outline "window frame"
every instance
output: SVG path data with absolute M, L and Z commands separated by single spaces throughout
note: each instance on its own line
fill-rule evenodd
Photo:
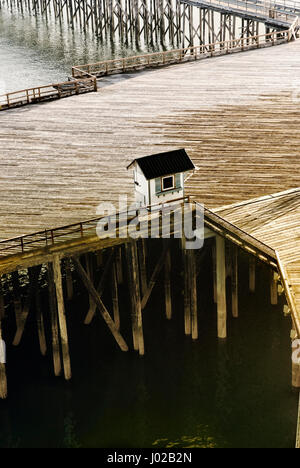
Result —
M 172 190 L 176 188 L 175 183 L 175 175 L 167 175 L 169 176 L 165 176 L 161 177 L 161 192 L 165 192 L 169 190 Z M 163 185 L 163 181 L 168 178 L 172 178 L 173 182 L 173 183 L 172 187 L 164 188 Z

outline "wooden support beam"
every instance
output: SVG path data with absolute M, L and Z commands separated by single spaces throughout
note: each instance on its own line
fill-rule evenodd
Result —
M 61 263 L 59 255 L 55 255 L 53 259 L 53 269 L 54 281 L 56 293 L 59 326 L 61 341 L 61 346 L 63 362 L 64 374 L 66 380 L 71 380 L 71 367 L 69 351 L 68 335 L 66 318 L 65 311 L 63 291 L 62 277 L 61 272 Z
M 250 292 L 255 292 L 256 286 L 256 260 L 255 258 L 251 256 L 249 259 L 249 288 Z
M 132 313 L 131 315 L 132 319 L 133 343 L 135 351 L 138 350 L 140 355 L 144 355 L 145 350 L 144 349 L 143 323 L 142 320 L 142 308 L 140 292 L 140 282 L 138 258 L 137 243 L 132 241 L 126 245 L 126 251 L 128 267 L 130 295 L 131 295 Z
M 215 239 L 212 246 L 212 259 L 213 277 L 213 299 L 215 304 L 217 304 L 218 299 L 217 294 L 217 281 L 216 256 L 216 237 Z
M 297 338 L 297 334 L 294 326 L 293 324 L 293 328 L 291 332 L 292 344 L 292 386 L 295 388 L 300 388 L 300 355 L 299 340 L 295 338 Z
M 67 296 L 67 298 L 69 301 L 73 299 L 74 290 L 73 287 L 72 273 L 71 266 L 71 260 L 66 258 L 65 263 L 66 282 Z
M 43 314 L 41 306 L 40 296 L 40 292 L 37 288 L 35 299 L 36 313 L 36 319 L 38 335 L 39 341 L 40 351 L 43 356 L 45 356 L 47 351 L 47 347 L 46 340 L 44 322 Z
M 270 272 L 270 291 L 271 301 L 271 305 L 277 305 L 278 303 L 278 280 L 279 278 L 277 273 L 272 270 Z
M 231 252 L 232 268 L 231 282 L 232 292 L 232 316 L 237 319 L 239 315 L 238 311 L 239 307 L 238 289 L 238 248 L 234 245 Z
M 13 292 L 13 299 L 16 324 L 17 329 L 19 328 L 22 316 L 22 304 L 20 288 L 19 276 L 19 272 L 17 271 L 13 271 L 11 276 Z
M 74 256 L 73 261 L 76 270 L 84 284 L 86 288 L 93 298 L 100 312 L 100 313 L 107 325 L 119 346 L 122 351 L 128 351 L 128 347 L 125 341 L 117 329 L 115 324 L 102 301 L 99 294 L 90 280 L 86 272 L 82 266 L 78 258 Z
M 185 247 L 186 243 L 184 237 L 182 240 L 183 269 L 184 273 L 184 323 L 185 335 L 191 335 L 191 303 L 190 282 L 190 273 L 189 268 L 190 264 L 187 251 Z
M 2 279 L 0 276 L 0 320 L 4 319 L 5 315 L 5 304 L 3 291 L 2 284 Z
M 165 301 L 166 317 L 169 321 L 172 317 L 172 307 L 171 286 L 171 253 L 169 248 L 166 255 L 165 266 Z
M 141 291 L 143 297 L 147 290 L 147 277 L 146 260 L 146 256 L 145 241 L 146 240 L 142 239 L 138 242 L 138 246 L 139 266 L 140 270 L 141 286 Z
M 2 321 L 0 318 L 0 398 L 4 400 L 7 396 L 7 386 L 6 367 L 6 346 L 2 336 Z
M 117 278 L 118 284 L 123 284 L 123 275 L 122 256 L 122 248 L 121 246 L 116 248 L 116 268 Z
M 49 263 L 47 272 L 48 276 L 48 288 L 49 298 L 50 318 L 51 322 L 52 344 L 52 350 L 53 358 L 54 372 L 55 376 L 60 376 L 62 367 L 61 365 L 60 348 L 60 344 L 58 322 L 57 309 L 54 282 L 54 278 L 53 267 L 52 263 Z
M 117 269 L 116 262 L 113 263 L 112 272 L 112 294 L 113 312 L 114 322 L 118 331 L 120 330 L 120 318 L 119 305 L 118 288 L 117 273 Z
M 226 292 L 226 277 L 225 254 L 225 239 L 217 235 L 216 240 L 216 258 L 217 280 L 217 296 L 218 304 L 217 302 L 218 325 L 218 338 L 223 339 L 227 338 L 227 315 Z
M 190 295 L 191 317 L 191 332 L 193 341 L 198 339 L 198 318 L 197 295 L 197 280 L 196 269 L 195 250 L 192 249 L 188 251 L 189 271 L 191 277 L 188 278 L 191 286 L 190 289 Z
M 110 270 L 113 261 L 114 255 L 114 251 L 110 252 L 110 253 L 105 265 L 102 275 L 98 284 L 96 290 L 100 297 L 102 296 L 106 279 Z M 97 305 L 93 298 L 90 298 L 90 305 L 89 310 L 85 319 L 84 324 L 89 325 L 95 315 Z M 87 270 L 87 274 L 89 277 L 89 273 Z
M 13 343 L 14 346 L 18 346 L 22 338 L 26 323 L 30 310 L 31 305 L 34 294 L 37 288 L 39 275 L 40 274 L 41 266 L 35 267 L 28 271 L 29 277 L 29 286 L 27 294 L 25 301 L 24 306 L 19 308 L 19 304 L 15 312 L 19 314 L 17 321 L 17 328 Z
M 143 297 L 141 305 L 143 310 L 146 306 L 152 291 L 157 281 L 159 275 L 163 267 L 165 260 L 167 252 L 167 248 L 165 244 L 162 254 L 157 262 L 157 263 L 152 274 L 146 291 Z

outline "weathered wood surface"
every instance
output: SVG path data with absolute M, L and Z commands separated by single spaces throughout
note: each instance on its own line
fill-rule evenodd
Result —
M 300 136 L 299 127 L 299 103 L 296 98 L 300 74 L 299 61 L 300 41 L 286 45 L 156 70 L 141 73 L 130 79 L 112 80 L 113 85 L 102 88 L 99 92 L 26 108 L 7 111 L 0 114 L 0 173 L 1 219 L 0 238 L 3 239 L 94 217 L 99 203 L 103 201 L 116 201 L 121 192 L 133 196 L 132 174 L 126 172 L 126 166 L 133 158 L 184 146 L 199 170 L 187 181 L 187 191 L 210 207 L 215 207 L 300 186 L 299 157 Z
M 281 263 L 287 276 L 287 285 L 290 289 L 296 309 L 297 319 L 300 324 L 300 188 L 248 201 L 217 209 L 218 214 L 238 227 L 275 250 L 278 254 Z M 276 288 L 276 297 L 272 301 L 276 304 L 277 294 L 277 286 Z

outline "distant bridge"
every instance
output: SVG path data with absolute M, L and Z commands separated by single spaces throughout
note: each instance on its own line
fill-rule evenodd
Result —
M 83 30 L 89 29 L 100 39 L 108 38 L 121 40 L 126 43 L 135 40 L 150 43 L 169 43 L 181 47 L 206 44 L 213 42 L 237 39 L 241 37 L 288 29 L 300 12 L 300 4 L 291 0 L 270 1 L 260 0 L 251 1 L 235 0 L 74 0 L 50 0 L 46 1 L 38 0 L 0 0 L 0 7 L 18 8 L 22 13 L 26 10 L 34 14 L 54 15 L 58 20 L 67 22 L 73 28 L 79 27 Z

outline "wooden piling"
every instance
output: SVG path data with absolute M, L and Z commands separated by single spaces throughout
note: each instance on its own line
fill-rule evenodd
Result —
M 299 343 L 299 339 L 296 339 L 297 334 L 296 336 L 295 328 L 294 327 L 291 333 L 291 337 L 293 338 L 292 345 L 292 386 L 295 388 L 300 388 L 300 354 Z
M 104 289 L 105 283 L 109 273 L 114 257 L 114 252 L 112 251 L 109 255 L 107 260 L 106 261 L 104 269 L 101 277 L 96 289 L 97 293 L 101 299 L 101 297 Z M 97 306 L 97 302 L 93 300 L 95 299 L 90 295 L 89 306 L 89 310 L 85 319 L 84 323 L 88 325 L 90 324 L 95 314 Z M 87 273 L 88 277 L 90 277 L 90 272 L 88 268 Z
M 216 236 L 216 259 L 217 281 L 217 309 L 218 321 L 218 338 L 223 339 L 227 338 L 227 315 L 226 292 L 226 276 L 225 253 L 225 239 L 219 236 Z
M 81 264 L 78 257 L 74 257 L 73 261 L 75 268 L 81 279 L 86 288 L 93 298 L 100 313 L 107 325 L 119 346 L 122 351 L 128 351 L 128 347 L 125 341 L 117 329 L 115 324 L 105 306 L 102 301 L 100 296 Z
M 0 348 L 1 346 L 0 355 L 0 398 L 4 400 L 7 396 L 7 386 L 6 367 L 6 360 L 5 356 L 6 352 L 5 348 L 5 344 L 3 340 L 2 331 L 2 319 L 0 319 Z
M 186 242 L 184 237 L 181 243 L 183 260 L 184 282 L 184 325 L 185 335 L 191 335 L 191 303 L 190 282 L 190 273 L 189 268 L 190 264 L 186 248 Z
M 60 257 L 56 254 L 53 258 L 53 275 L 56 293 L 58 315 L 58 319 L 61 341 L 62 356 L 63 360 L 64 375 L 66 380 L 71 380 L 71 367 L 69 351 L 69 347 L 67 327 L 64 302 L 63 289 L 61 270 L 61 264 Z
M 67 294 L 67 298 L 69 301 L 73 299 L 74 290 L 73 289 L 73 283 L 72 276 L 71 263 L 70 259 L 66 259 L 65 262 L 66 283 Z
M 45 334 L 44 320 L 42 308 L 41 309 L 40 292 L 38 288 L 36 291 L 35 299 L 36 315 L 36 319 L 38 335 L 39 341 L 40 351 L 43 356 L 45 356 L 47 351 L 46 337 Z
M 131 312 L 132 323 L 133 341 L 134 349 L 139 352 L 140 355 L 144 355 L 144 338 L 143 333 L 142 310 L 140 291 L 139 269 L 138 262 L 137 244 L 133 240 L 126 245 L 126 251 L 128 267 L 129 284 L 129 288 L 131 297 L 132 313 Z
M 118 288 L 117 273 L 117 269 L 116 262 L 113 263 L 112 272 L 112 294 L 113 314 L 114 322 L 116 327 L 119 332 L 120 329 L 120 318 L 119 305 Z
M 239 305 L 238 294 L 238 248 L 235 246 L 233 246 L 231 254 L 232 264 L 231 286 L 232 288 L 232 315 L 234 318 L 238 318 L 239 313 L 238 312 Z
M 171 287 L 171 253 L 169 248 L 166 255 L 165 266 L 165 276 L 164 280 L 165 288 L 165 307 L 166 317 L 169 321 L 172 317 L 172 308 Z
M 191 333 L 193 341 L 198 339 L 198 318 L 197 295 L 197 280 L 196 269 L 195 250 L 191 249 L 188 252 L 188 259 L 189 265 L 188 269 L 189 273 L 189 278 L 188 278 L 190 285 L 190 296 L 191 318 Z
M 145 240 L 141 239 L 138 244 L 139 265 L 140 270 L 141 290 L 142 295 L 143 297 L 147 290 L 147 276 L 146 261 L 146 257 Z
M 255 258 L 251 256 L 249 259 L 249 288 L 250 292 L 255 292 L 256 286 L 256 262 Z
M 216 240 L 214 239 L 212 247 L 212 260 L 213 278 L 213 299 L 215 304 L 217 304 L 218 299 L 217 294 L 217 281 L 216 256 Z
M 18 305 L 17 312 L 18 310 L 17 328 L 13 343 L 14 346 L 18 346 L 22 338 L 26 323 L 30 310 L 31 305 L 35 292 L 37 288 L 39 275 L 40 274 L 41 266 L 38 267 L 35 267 L 28 271 L 29 279 L 29 283 L 27 295 L 25 299 L 24 306 L 19 308 L 19 303 Z
M 278 303 L 278 274 L 272 270 L 271 269 L 270 276 L 270 291 L 271 301 L 271 305 L 277 305 Z
M 57 312 L 56 297 L 55 292 L 53 267 L 52 263 L 49 263 L 47 271 L 48 279 L 49 308 L 50 310 L 51 331 L 52 335 L 52 350 L 53 358 L 54 372 L 55 376 L 59 376 L 61 374 L 61 370 L 62 366 L 61 365 L 60 348 L 59 333 Z

